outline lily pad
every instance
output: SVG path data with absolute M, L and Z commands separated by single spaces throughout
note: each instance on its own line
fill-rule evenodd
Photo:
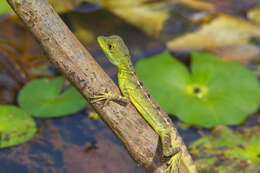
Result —
M 35 123 L 34 121 L 27 113 L 20 109 L 14 106 L 0 105 L 0 138 L 1 136 L 0 144 L 0 148 L 3 148 L 13 146 L 25 142 L 33 137 L 36 131 Z
M 32 81 L 27 84 L 20 92 L 18 98 L 18 102 L 22 109 L 36 117 L 41 118 L 59 117 L 75 113 L 84 108 L 86 104 L 86 101 L 74 87 L 71 87 L 62 92 L 63 82 L 64 84 L 64 78 L 60 77 L 55 79 L 41 79 Z
M 5 13 L 11 12 L 12 11 L 11 8 L 7 2 L 8 1 L 2 0 L 0 2 L 0 15 L 4 14 Z
M 260 90 L 259 83 L 255 75 L 240 64 L 231 62 L 224 62 L 217 56 L 209 54 L 193 53 L 191 69 L 191 74 L 189 71 L 184 65 L 175 59 L 174 59 L 167 51 L 159 55 L 148 59 L 144 59 L 138 62 L 136 66 L 137 73 L 151 93 L 164 110 L 175 115 L 185 122 L 210 128 L 222 124 L 227 124 L 232 125 L 241 123 L 248 115 L 257 111 L 260 101 Z
M 204 136 L 191 144 L 190 146 L 191 150 L 191 154 L 196 158 L 195 162 L 200 172 L 210 172 L 227 173 L 225 172 L 234 173 L 256 173 L 260 172 L 260 160 L 259 156 L 260 152 L 260 133 L 259 125 L 255 127 L 238 132 L 234 132 L 226 127 L 221 127 L 217 128 L 209 135 Z

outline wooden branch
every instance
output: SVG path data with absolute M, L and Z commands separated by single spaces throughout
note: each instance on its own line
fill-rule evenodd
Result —
M 85 98 L 89 101 L 91 96 L 106 89 L 110 89 L 112 92 L 120 94 L 120 92 L 118 88 L 109 77 L 96 62 L 90 54 L 70 31 L 46 0 L 8 0 L 9 4 L 40 43 L 42 47 L 48 55 L 50 60 L 77 88 Z M 131 104 L 124 106 L 111 102 L 103 108 L 101 104 L 96 104 L 92 105 L 104 121 L 111 129 L 125 146 L 129 153 L 136 162 L 147 170 L 147 172 L 154 173 L 162 173 L 166 166 L 167 159 L 163 158 L 161 152 L 161 145 L 158 136 Z M 187 172 L 182 165 L 182 173 Z

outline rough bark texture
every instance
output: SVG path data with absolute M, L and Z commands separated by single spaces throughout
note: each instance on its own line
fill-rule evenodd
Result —
M 101 92 L 108 88 L 114 93 L 120 93 L 118 88 L 109 77 L 96 62 L 90 54 L 76 38 L 67 27 L 46 0 L 8 0 L 9 4 L 40 43 L 42 47 L 48 55 L 50 60 L 78 89 L 85 98 L 89 101 L 91 96 L 95 93 Z M 147 170 L 147 172 L 154 173 L 162 173 L 166 166 L 167 159 L 163 158 L 161 154 L 161 145 L 158 136 L 139 114 L 134 107 L 130 103 L 126 106 L 122 106 L 111 101 L 107 106 L 103 107 L 99 103 L 92 105 L 104 121 L 111 129 L 125 146 L 129 153 L 136 162 Z M 183 173 L 187 172 L 183 166 L 181 172 Z

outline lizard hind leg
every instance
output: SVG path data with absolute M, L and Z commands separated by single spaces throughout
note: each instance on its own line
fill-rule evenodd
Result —
M 163 156 L 166 157 L 171 157 L 167 163 L 167 167 L 168 166 L 164 172 L 165 173 L 179 173 L 180 164 L 181 156 L 181 148 L 179 147 L 174 147 L 172 143 L 172 139 L 170 138 L 173 136 L 169 134 L 171 133 L 166 133 L 166 135 L 161 135 L 162 148 L 163 152 Z
M 176 153 L 170 158 L 171 159 L 167 162 L 167 166 L 168 166 L 165 171 L 164 173 L 179 173 L 180 163 L 181 157 L 181 153 L 180 151 Z

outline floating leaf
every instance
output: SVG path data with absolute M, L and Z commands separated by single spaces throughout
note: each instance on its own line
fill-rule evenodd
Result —
M 6 0 L 1 0 L 0 3 L 0 15 L 5 14 L 3 13 L 11 12 L 11 8 L 7 2 Z
M 260 130 L 258 125 L 256 127 L 244 130 L 242 133 L 234 132 L 226 127 L 220 127 L 216 129 L 209 135 L 204 136 L 191 144 L 190 146 L 192 155 L 196 158 L 195 162 L 198 167 L 200 172 L 215 172 L 224 173 L 228 172 L 251 173 L 258 173 L 260 170 L 260 160 L 259 156 L 260 152 Z
M 52 5 L 56 12 L 61 13 L 69 12 L 70 11 L 82 2 L 85 0 L 57 0 L 59 1 L 55 0 L 48 0 L 48 2 Z
M 51 79 L 41 79 L 32 81 L 25 86 L 20 92 L 18 98 L 18 102 L 22 109 L 30 113 L 36 117 L 42 118 L 57 117 L 63 116 L 74 113 L 82 109 L 86 105 L 86 101 L 84 99 L 77 90 L 73 87 L 69 88 L 62 93 L 61 92 L 63 86 L 64 78 L 60 77 L 55 79 L 49 80 Z
M 90 118 L 94 120 L 98 120 L 99 119 L 99 115 L 95 112 L 91 112 L 93 111 L 89 112 L 88 111 L 89 117 Z
M 1 138 L 0 143 L 0 148 L 3 148 L 13 146 L 25 142 L 33 137 L 36 131 L 35 123 L 33 119 L 25 112 L 18 108 L 14 106 L 0 105 L 0 134 Z
M 252 40 L 258 41 L 260 36 L 260 26 L 255 23 L 249 22 L 245 20 L 235 17 L 221 14 L 208 23 L 204 24 L 201 28 L 194 32 L 188 33 L 173 40 L 168 42 L 167 46 L 169 50 L 176 51 L 189 51 L 194 50 L 201 51 L 205 50 L 213 52 L 216 52 L 223 57 L 234 60 L 238 59 L 240 61 L 247 62 L 251 59 L 255 59 L 259 58 L 259 49 L 257 45 L 252 44 Z M 259 12 L 256 10 L 252 11 L 250 16 L 257 16 Z M 245 52 L 245 49 L 250 50 Z
M 219 15 L 213 20 L 209 23 L 202 26 L 197 32 L 189 33 L 183 36 L 168 42 L 168 47 L 170 50 L 181 51 L 199 50 L 212 49 L 219 48 L 227 46 L 231 46 L 247 44 L 253 37 L 258 38 L 260 35 L 260 26 L 253 24 L 242 19 L 226 15 Z
M 256 6 L 247 13 L 247 17 L 253 21 L 258 22 L 256 23 L 260 23 L 260 5 L 258 5 Z
M 134 0 L 128 0 L 120 1 L 122 0 L 117 0 L 115 1 L 107 1 L 103 4 L 105 8 L 112 12 L 114 14 L 125 20 L 125 21 L 138 28 L 139 28 L 149 35 L 158 35 L 159 33 L 162 29 L 165 22 L 169 17 L 170 11 L 165 7 L 169 6 L 169 3 L 165 1 L 149 3 L 146 2 L 146 0 L 132 1 Z M 146 21 L 150 21 L 151 22 L 146 22 Z
M 168 52 L 165 52 L 160 55 L 155 57 L 139 61 L 137 64 L 136 69 L 138 74 L 154 97 L 167 112 L 172 113 L 177 116 L 183 121 L 189 123 L 199 125 L 206 127 L 213 127 L 220 124 L 237 124 L 241 122 L 250 114 L 257 111 L 260 101 L 260 91 L 259 84 L 255 75 L 240 64 L 229 62 L 224 62 L 219 58 L 213 55 L 209 54 L 193 53 L 191 69 L 191 75 L 185 66 L 171 56 Z

